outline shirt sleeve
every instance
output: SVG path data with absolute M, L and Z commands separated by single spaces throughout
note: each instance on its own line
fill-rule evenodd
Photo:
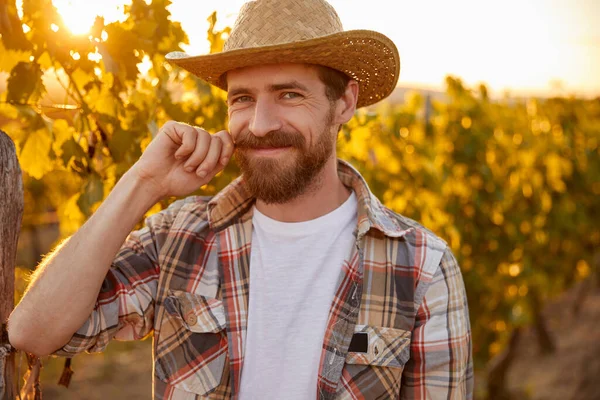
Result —
M 144 338 L 153 331 L 155 302 L 160 271 L 158 256 L 181 204 L 180 202 L 175 202 L 168 208 L 148 218 L 143 228 L 130 234 L 117 254 L 103 282 L 94 308 L 90 316 L 81 327 L 64 346 L 53 353 L 55 355 L 70 357 L 82 352 L 100 352 L 104 350 L 111 339 L 124 340 L 135 340 Z
M 418 308 L 411 344 L 411 356 L 405 367 L 402 380 L 400 399 L 472 399 L 474 382 L 473 369 L 471 331 L 466 293 L 461 272 L 457 262 L 451 251 L 447 248 Z

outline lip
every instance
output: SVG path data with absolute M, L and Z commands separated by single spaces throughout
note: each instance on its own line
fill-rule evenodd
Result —
M 287 150 L 291 148 L 291 146 L 286 146 L 288 147 L 271 148 L 267 148 L 257 149 L 256 148 L 250 149 L 251 152 L 258 155 L 274 155 L 285 152 Z

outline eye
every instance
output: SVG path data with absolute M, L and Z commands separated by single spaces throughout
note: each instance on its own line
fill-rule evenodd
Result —
M 292 99 L 304 97 L 300 94 L 295 92 L 285 92 L 282 96 L 283 99 Z
M 252 98 L 250 96 L 244 95 L 245 96 L 241 96 L 234 98 L 231 100 L 231 104 L 239 103 L 243 103 L 247 102 L 252 101 Z

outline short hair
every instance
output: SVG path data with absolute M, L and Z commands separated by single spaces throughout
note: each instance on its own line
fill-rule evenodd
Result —
M 319 77 L 326 87 L 325 92 L 326 96 L 330 102 L 334 102 L 340 99 L 345 92 L 347 85 L 351 78 L 342 72 L 322 65 L 316 65 Z

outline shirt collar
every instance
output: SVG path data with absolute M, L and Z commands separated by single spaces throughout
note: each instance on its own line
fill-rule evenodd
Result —
M 345 161 L 338 159 L 338 175 L 343 184 L 353 190 L 357 196 L 358 210 L 357 221 L 358 237 L 362 236 L 373 227 L 390 237 L 401 237 L 407 232 L 390 216 L 391 212 L 383 206 L 377 197 L 371 193 L 365 180 L 355 168 Z M 255 200 L 244 183 L 243 175 L 235 180 L 214 196 L 208 204 L 208 220 L 212 230 L 219 231 L 225 228 L 247 213 L 252 206 Z

